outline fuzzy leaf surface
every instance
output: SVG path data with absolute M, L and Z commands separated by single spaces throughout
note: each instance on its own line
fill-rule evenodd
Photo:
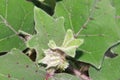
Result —
M 120 4 L 119 6 L 120 1 L 118 0 L 111 0 L 111 2 L 112 6 L 116 9 L 116 13 L 115 17 L 118 27 L 120 26 Z
M 120 78 L 119 73 L 120 75 L 120 64 L 119 66 L 120 59 L 120 55 L 118 55 L 117 57 L 110 59 L 112 58 L 105 58 L 105 59 L 102 66 L 100 70 L 96 70 L 96 69 L 91 67 L 89 71 L 90 76 L 92 79 L 93 80 L 119 80 Z M 120 54 L 120 52 L 118 53 Z M 120 49 L 120 46 L 119 47 Z
M 48 47 L 48 45 L 47 45 L 49 41 L 50 40 L 54 40 L 57 45 L 61 45 L 64 38 L 65 33 L 64 24 L 64 19 L 65 18 L 61 17 L 55 19 L 50 16 L 42 10 L 36 7 L 35 6 L 34 11 L 35 27 L 35 28 L 37 32 L 37 34 L 32 36 L 31 41 L 30 39 L 27 43 L 27 46 L 32 48 L 36 49 L 37 53 L 38 53 L 37 55 L 37 59 L 39 59 L 43 58 L 43 49 L 47 49 Z
M 3 80 L 39 80 L 37 79 L 41 80 L 44 80 L 45 78 L 45 70 L 41 68 L 37 68 L 39 67 L 34 63 L 24 54 L 19 50 L 15 49 L 12 49 L 14 50 L 10 50 L 12 51 L 6 54 L 7 55 L 0 56 L 0 65 L 1 63 L 0 68 L 0 79 Z
M 14 0 L 1 0 L 0 3 L 0 52 L 6 52 L 12 49 L 13 48 L 18 48 L 23 50 L 26 47 L 24 42 L 18 35 L 18 31 L 21 30 L 31 34 L 33 34 L 34 30 L 33 17 L 33 5 L 30 3 L 24 0 L 18 0 L 20 1 Z
M 107 50 L 107 49 L 118 41 L 120 40 L 120 27 L 117 26 L 115 16 L 115 9 L 112 5 L 110 0 L 65 0 L 58 2 L 56 5 L 54 17 L 57 17 L 64 16 L 65 20 L 65 29 L 71 28 L 74 32 L 74 34 L 83 39 L 84 39 L 84 43 L 78 50 L 82 51 L 83 52 L 78 54 L 83 54 L 81 57 L 81 55 L 76 58 L 77 60 L 89 63 L 99 68 L 101 67 L 101 64 L 104 54 Z

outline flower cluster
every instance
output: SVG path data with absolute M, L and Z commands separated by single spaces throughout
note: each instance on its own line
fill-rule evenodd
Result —
M 56 45 L 56 43 L 52 40 L 50 40 L 48 44 L 49 48 L 50 49 L 43 50 L 45 55 L 45 56 L 40 62 L 44 64 L 47 64 L 47 67 L 46 68 L 48 69 L 53 67 L 54 68 L 65 70 L 69 65 L 68 61 L 66 59 L 66 54 L 68 56 L 75 57 L 75 52 L 78 47 L 83 43 L 83 39 L 78 39 L 74 38 L 74 36 L 72 30 L 69 29 L 69 31 L 68 29 L 64 39 L 62 46 L 60 46 L 60 47 Z

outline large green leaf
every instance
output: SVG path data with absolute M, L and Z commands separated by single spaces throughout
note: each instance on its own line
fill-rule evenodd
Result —
M 115 16 L 117 24 L 118 24 L 119 27 L 120 25 L 120 4 L 119 6 L 120 0 L 112 0 L 111 3 L 115 8 L 116 10 L 116 16 Z
M 81 80 L 81 79 L 69 74 L 64 73 L 60 73 L 60 74 L 53 75 L 55 76 L 50 79 L 51 80 Z
M 118 56 L 112 59 L 108 58 L 105 59 L 101 69 L 100 70 L 96 70 L 96 69 L 91 67 L 89 72 L 90 76 L 92 79 L 93 80 L 119 80 L 120 78 L 120 74 L 119 76 L 120 72 L 120 65 L 119 64 L 120 60 L 120 56 Z
M 110 2 L 110 0 L 64 0 L 62 1 L 57 3 L 56 6 L 54 17 L 64 16 L 65 20 L 65 27 L 66 29 L 70 28 L 73 30 L 74 30 L 76 36 L 81 38 L 84 39 L 84 44 L 81 46 L 80 46 L 79 50 L 83 50 L 82 51 L 84 54 L 81 56 L 79 57 L 78 55 L 77 58 L 78 60 L 86 62 L 91 64 L 99 68 L 101 67 L 101 64 L 103 56 L 107 49 L 115 43 L 120 39 L 120 28 L 116 25 L 115 16 L 115 10 L 112 6 Z
M 21 30 L 31 34 L 33 34 L 34 30 L 33 17 L 33 5 L 28 2 L 25 0 L 1 0 L 0 3 L 0 52 L 7 51 L 11 50 L 11 48 L 15 48 L 24 49 L 25 47 L 25 45 L 22 39 L 18 37 L 18 31 Z
M 37 68 L 39 67 L 34 63 L 24 54 L 20 51 L 16 49 L 13 49 L 12 51 L 3 56 L 0 56 L 0 79 L 3 80 L 44 80 L 45 78 L 45 70 L 41 68 Z
M 57 45 L 61 45 L 64 37 L 65 32 L 64 27 L 64 18 L 62 17 L 55 19 L 50 16 L 46 13 L 40 9 L 36 7 L 35 6 L 34 11 L 35 24 L 35 28 L 37 32 L 37 33 L 38 34 L 34 35 L 33 36 L 27 43 L 28 47 L 30 47 L 36 49 L 37 53 L 38 53 L 37 58 L 37 59 L 41 59 L 43 56 L 43 50 L 41 49 L 47 49 L 48 47 L 48 45 L 47 45 L 49 41 L 49 40 L 53 40 L 55 41 Z
M 111 3 L 116 10 L 116 15 L 115 15 L 117 26 L 120 27 L 120 4 L 119 6 L 120 0 L 112 0 Z M 120 46 L 119 46 L 115 48 L 115 53 L 120 53 Z M 120 41 L 119 40 L 119 42 L 120 42 Z
M 90 13 L 91 6 L 94 5 L 94 0 L 62 0 L 64 1 L 57 2 L 55 10 L 54 17 L 64 16 L 65 20 L 65 29 L 71 28 L 73 31 L 78 32 L 78 31 L 81 25 L 82 26 L 85 22 L 88 17 L 89 17 Z

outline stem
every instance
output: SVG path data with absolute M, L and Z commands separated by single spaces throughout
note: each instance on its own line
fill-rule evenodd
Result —
M 89 77 L 83 74 L 78 70 L 77 69 L 73 69 L 74 74 L 79 77 L 83 79 L 81 80 L 91 80 Z

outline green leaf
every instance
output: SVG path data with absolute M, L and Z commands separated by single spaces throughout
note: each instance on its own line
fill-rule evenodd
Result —
M 120 28 L 116 25 L 115 14 L 115 10 L 111 4 L 110 0 L 65 0 L 58 2 L 56 5 L 54 17 L 58 17 L 63 16 L 65 19 L 65 29 L 71 28 L 74 32 L 75 36 L 84 39 L 84 44 L 78 49 L 80 50 L 85 54 L 83 55 L 78 57 L 77 55 L 77 60 L 89 63 L 99 68 L 101 67 L 101 64 L 104 54 L 110 46 L 111 46 L 119 40 L 120 40 Z
M 83 39 L 75 39 L 73 33 L 74 32 L 70 29 L 68 29 L 66 33 L 65 38 L 61 47 L 61 51 L 62 50 L 68 55 L 72 57 L 75 57 L 75 52 L 77 47 L 78 48 L 82 43 L 83 45 Z
M 18 31 L 21 30 L 31 34 L 33 34 L 34 30 L 33 17 L 33 5 L 28 2 L 24 0 L 1 0 L 0 3 L 0 52 L 5 52 L 11 50 L 13 48 L 18 48 L 23 50 L 25 48 L 25 44 L 23 40 L 18 36 Z
M 41 60 L 43 61 L 40 60 L 41 63 L 46 64 L 47 64 L 47 68 L 53 67 L 57 67 L 62 69 L 66 69 L 67 68 L 69 64 L 67 60 L 65 58 L 64 54 L 69 55 L 67 56 L 75 57 L 75 53 L 76 49 L 77 48 L 83 43 L 83 39 L 75 39 L 73 35 L 73 33 L 71 29 L 68 29 L 65 36 L 64 41 L 63 40 L 62 46 L 57 46 L 55 42 L 53 40 L 49 40 L 48 46 L 50 47 L 46 50 L 43 50 L 45 55 L 45 57 Z
M 96 69 L 91 67 L 89 72 L 90 76 L 92 79 L 93 80 L 119 80 L 120 78 L 119 73 L 120 75 L 120 65 L 119 64 L 120 60 L 120 56 L 118 56 L 112 59 L 109 58 L 105 59 L 105 60 L 103 64 L 101 69 L 100 70 L 96 70 Z
M 83 42 L 83 39 L 78 39 L 74 38 L 73 33 L 71 29 L 68 29 L 65 36 L 64 40 L 62 44 L 62 46 L 56 46 L 56 43 L 52 40 L 49 41 L 48 45 L 51 49 L 56 50 L 54 49 L 58 49 L 62 51 L 69 56 L 74 57 L 75 57 L 76 48 L 78 48 L 82 43 L 83 45 L 84 40 Z
M 63 16 L 65 19 L 65 29 L 68 30 L 66 29 L 71 29 L 75 32 L 78 32 L 79 28 L 84 24 L 86 20 L 89 16 L 90 12 L 90 9 L 93 4 L 94 0 L 63 0 L 56 3 L 56 4 L 54 16 L 55 17 Z
M 118 26 L 120 26 L 120 4 L 119 6 L 120 1 L 118 0 L 112 0 L 111 3 L 111 5 L 112 3 L 116 10 L 116 16 L 115 14 L 116 21 Z
M 57 45 L 61 45 L 64 37 L 65 32 L 64 27 L 64 18 L 62 17 L 60 17 L 56 19 L 53 18 L 46 13 L 40 9 L 36 7 L 34 9 L 35 27 L 35 28 L 37 32 L 37 34 L 32 37 L 31 40 L 30 39 L 27 43 L 27 46 L 32 48 L 36 49 L 37 53 L 38 53 L 37 58 L 38 59 L 44 58 L 43 57 L 43 49 L 47 49 L 48 48 L 48 44 L 49 40 L 54 40 Z
M 112 0 L 111 3 L 112 5 L 113 3 L 113 6 L 116 10 L 116 15 L 115 16 L 116 22 L 118 27 L 120 27 L 120 5 L 119 4 L 120 0 Z M 114 50 L 115 53 L 120 53 L 120 46 L 116 46 L 116 48 Z M 119 42 L 120 42 L 120 41 L 119 40 Z
M 66 33 L 65 38 L 63 42 L 62 47 L 66 47 L 64 48 L 71 47 L 76 47 L 76 48 L 82 44 L 83 44 L 83 39 L 75 39 L 73 33 L 74 32 L 70 29 L 68 29 Z
M 3 56 L 0 56 L 0 65 L 1 63 L 0 68 L 0 79 L 3 80 L 44 80 L 45 78 L 45 70 L 41 68 L 37 68 L 39 67 L 34 63 L 24 54 L 19 50 L 15 49 L 12 50 L 12 51 Z
M 62 46 L 65 46 L 67 42 L 68 42 L 74 39 L 74 36 L 72 30 L 68 30 L 65 36 L 64 42 L 63 42 Z
M 119 41 L 116 46 L 117 47 L 115 47 L 112 49 L 111 50 L 116 54 L 120 54 L 120 41 Z
M 53 49 L 57 47 L 55 42 L 52 40 L 50 40 L 48 44 L 49 48 Z
M 57 74 L 52 78 L 49 80 L 81 80 L 81 79 L 69 74 L 64 73 L 61 73 Z

